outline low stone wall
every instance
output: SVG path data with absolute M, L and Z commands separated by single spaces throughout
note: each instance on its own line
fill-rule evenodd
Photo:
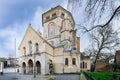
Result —
M 16 67 L 16 71 L 15 68 L 4 68 L 3 71 L 3 73 L 13 73 L 17 72 L 18 69 Z

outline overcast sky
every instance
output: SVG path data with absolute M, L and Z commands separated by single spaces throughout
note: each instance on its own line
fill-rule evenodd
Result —
M 31 23 L 32 26 L 36 31 L 39 30 L 42 32 L 43 32 L 42 25 L 42 13 L 43 13 L 55 6 L 60 5 L 66 9 L 67 9 L 67 0 L 0 0 L 0 57 L 6 57 L 13 56 L 14 58 L 15 52 L 15 37 L 16 39 L 16 52 L 17 58 L 19 55 L 18 50 L 18 46 L 19 46 L 22 39 L 29 24 Z M 86 37 L 82 36 L 80 36 L 81 38 L 80 49 L 81 53 L 88 45 L 88 41 Z M 77 24 L 80 21 L 82 21 L 83 15 L 84 14 L 78 14 L 82 16 L 79 16 L 78 18 L 77 14 L 73 14 L 74 19 Z
M 7 0 L 0 0 L 0 57 L 11 57 L 9 56 L 14 57 L 15 55 L 15 37 L 16 39 L 16 53 L 17 57 L 19 56 L 18 49 L 18 47 L 22 39 L 29 24 L 30 22 L 32 26 L 36 31 L 39 30 L 42 32 L 43 32 L 42 26 L 41 21 L 42 23 L 42 13 L 43 13 L 55 6 L 60 5 L 65 8 L 67 8 L 67 3 L 66 1 L 68 0 L 9 0 L 11 1 Z M 81 51 L 85 50 L 83 49 L 85 48 L 81 46 Z
M 43 13 L 48 10 L 52 7 L 54 7 L 58 5 L 60 5 L 64 7 L 65 7 L 66 3 L 64 0 L 9 0 L 11 1 L 7 0 L 0 0 L 0 57 L 5 57 L 14 56 L 15 54 L 15 37 L 16 39 L 16 52 L 17 57 L 19 56 L 18 53 L 18 47 L 25 33 L 27 26 L 28 28 L 29 23 L 31 23 L 33 28 L 36 30 L 40 30 L 42 33 L 42 27 L 41 23 L 42 19 L 41 17 L 42 13 Z

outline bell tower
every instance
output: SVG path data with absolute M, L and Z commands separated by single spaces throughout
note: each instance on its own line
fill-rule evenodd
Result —
M 54 45 L 55 44 L 56 44 L 66 41 L 69 43 L 67 44 L 74 45 L 75 43 L 75 36 L 73 32 L 75 23 L 71 13 L 62 7 L 60 6 L 56 6 L 58 7 L 52 8 L 48 11 L 42 14 L 42 23 L 44 30 L 44 37 L 49 43 Z

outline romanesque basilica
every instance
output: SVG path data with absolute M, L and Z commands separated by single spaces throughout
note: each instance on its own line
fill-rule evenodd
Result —
M 36 73 L 37 74 L 49 74 L 51 70 L 52 73 L 76 73 L 80 72 L 80 38 L 76 36 L 76 32 L 74 28 L 75 28 L 75 23 L 72 14 L 61 6 L 57 6 L 54 8 L 52 8 L 48 11 L 42 14 L 42 25 L 40 26 L 43 26 L 43 38 L 40 33 L 36 31 L 32 28 L 32 25 L 29 25 L 23 38 L 19 46 L 19 54 L 20 58 L 19 59 L 20 69 L 20 73 L 27 74 L 33 74 L 34 70 Z M 49 65 L 52 64 L 52 66 Z

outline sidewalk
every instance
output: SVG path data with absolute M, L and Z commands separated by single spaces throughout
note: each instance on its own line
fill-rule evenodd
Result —
M 25 75 L 21 75 L 17 78 L 20 80 L 46 80 L 53 79 L 54 80 L 56 77 L 52 75 L 51 76 L 49 75 L 44 76 L 36 75 L 36 78 L 33 77 L 35 76 L 27 75 L 23 76 Z
M 80 80 L 87 80 L 84 75 L 83 72 L 80 76 Z

